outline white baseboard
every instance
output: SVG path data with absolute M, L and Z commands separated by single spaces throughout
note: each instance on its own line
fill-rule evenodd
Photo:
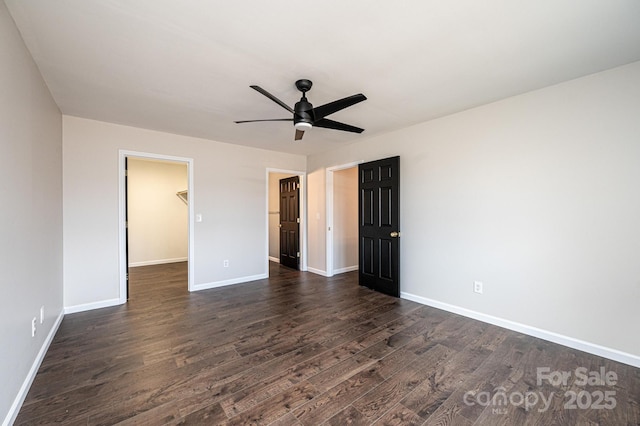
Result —
M 61 311 L 54 323 L 42 345 L 21 387 L 2 424 L 4 426 L 8 426 L 14 423 L 36 375 L 41 364 L 56 333 L 61 323 L 64 316 L 64 311 Z
M 359 270 L 359 265 L 354 265 L 352 266 L 344 267 L 342 268 L 334 269 L 334 275 L 348 272 L 357 271 Z
M 275 257 L 269 256 L 269 261 L 275 262 L 276 263 L 280 263 L 280 259 Z
M 131 262 L 129 263 L 129 267 L 134 267 L 154 265 L 173 263 L 188 261 L 188 257 L 179 257 L 181 258 L 177 258 L 163 259 L 146 261 L 136 262 Z
M 231 279 L 221 281 L 199 284 L 194 285 L 192 291 L 197 291 L 216 288 L 231 285 L 248 282 L 264 279 L 268 278 L 268 274 L 260 274 L 258 275 L 248 276 Z
M 115 299 L 112 299 L 84 304 L 71 306 L 64 308 L 64 313 L 69 314 L 91 310 L 119 305 L 123 303 L 119 298 Z
M 401 292 L 401 298 L 409 300 L 425 305 L 440 309 L 518 332 L 582 351 L 640 368 L 640 356 L 631 354 L 574 338 L 546 330 L 481 313 L 464 308 L 415 295 L 410 293 Z
M 308 267 L 307 270 L 309 272 L 320 275 L 326 277 L 328 277 L 327 272 L 322 270 L 317 269 L 310 267 Z

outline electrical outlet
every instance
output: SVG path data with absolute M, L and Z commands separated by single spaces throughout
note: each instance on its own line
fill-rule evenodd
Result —
M 34 316 L 31 322 L 31 336 L 34 337 L 35 337 L 36 332 L 36 328 L 37 318 L 35 317 Z
M 228 266 L 229 268 L 229 260 L 224 260 L 223 263 L 223 267 L 227 268 Z
M 483 292 L 483 283 L 479 281 L 474 281 L 474 292 L 480 294 L 484 293 Z
M 40 324 L 43 324 L 44 320 L 44 310 L 45 308 L 43 304 L 40 309 Z

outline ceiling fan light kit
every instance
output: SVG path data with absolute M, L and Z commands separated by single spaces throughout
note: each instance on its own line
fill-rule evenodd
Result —
M 297 130 L 306 131 L 310 130 L 312 128 L 312 124 L 308 122 L 302 121 L 300 121 L 296 123 L 295 122 L 294 126 Z
M 362 133 L 364 129 L 325 118 L 327 116 L 341 110 L 367 99 L 363 94 L 358 94 L 334 101 L 315 108 L 306 98 L 306 92 L 310 90 L 313 83 L 307 79 L 299 79 L 295 84 L 297 89 L 302 92 L 302 96 L 293 109 L 276 97 L 260 87 L 255 85 L 249 86 L 273 101 L 294 115 L 292 119 L 273 119 L 251 120 L 235 121 L 235 123 L 263 122 L 268 121 L 293 121 L 295 130 L 295 140 L 301 140 L 305 131 L 310 130 L 313 126 L 356 133 Z

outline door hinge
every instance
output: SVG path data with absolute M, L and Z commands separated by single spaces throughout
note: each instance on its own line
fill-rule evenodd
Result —
M 300 188 L 300 184 L 298 182 L 296 185 L 297 190 L 298 189 Z
M 297 252 L 297 256 L 299 259 L 300 255 L 300 252 Z
M 300 218 L 297 218 L 297 223 L 300 223 Z

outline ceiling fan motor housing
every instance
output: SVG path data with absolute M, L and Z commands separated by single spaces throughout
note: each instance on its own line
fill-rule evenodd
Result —
M 295 104 L 294 111 L 295 111 L 294 118 L 294 125 L 298 123 L 308 123 L 313 125 L 314 121 L 313 107 L 311 103 L 309 103 L 304 95 L 303 96 L 300 101 Z

